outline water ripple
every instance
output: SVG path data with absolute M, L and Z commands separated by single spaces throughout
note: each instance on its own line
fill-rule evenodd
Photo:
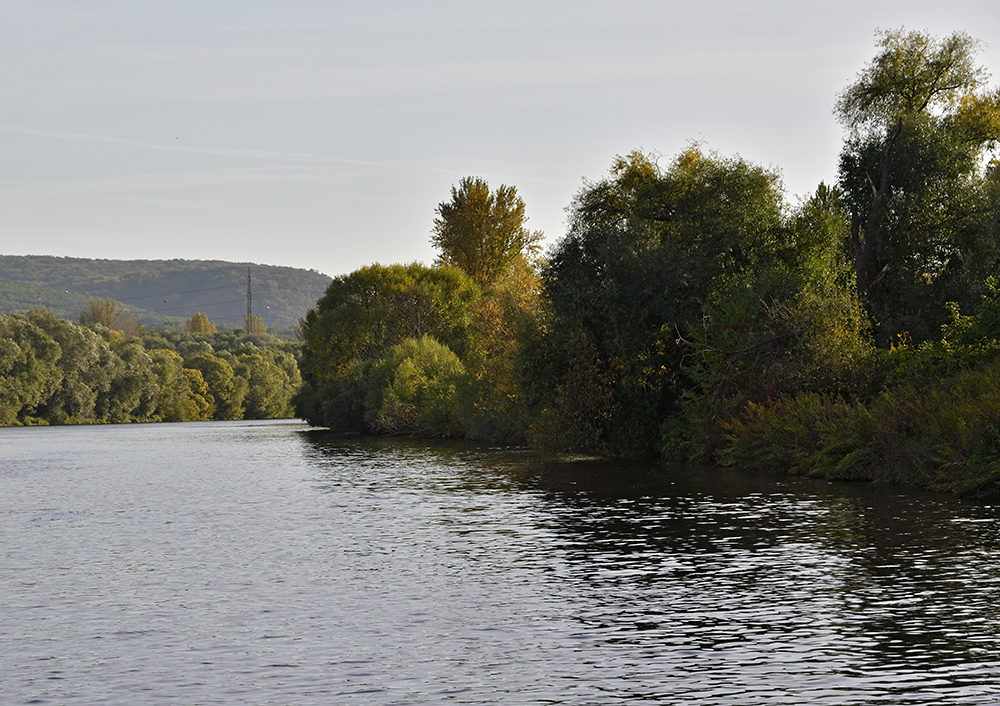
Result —
M 6 703 L 85 704 L 605 704 L 641 702 L 675 704 L 979 704 L 999 702 L 998 614 L 1000 516 L 992 506 L 899 491 L 687 468 L 540 460 L 524 452 L 459 444 L 337 437 L 293 424 L 223 423 L 0 431 L 0 690 Z

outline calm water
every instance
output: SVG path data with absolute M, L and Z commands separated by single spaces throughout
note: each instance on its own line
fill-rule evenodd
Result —
M 528 454 L 460 445 L 336 437 L 295 424 L 208 423 L 0 430 L 0 702 L 7 704 L 684 704 L 1000 704 L 1000 507 L 899 491 L 728 473 L 584 461 L 543 463 Z

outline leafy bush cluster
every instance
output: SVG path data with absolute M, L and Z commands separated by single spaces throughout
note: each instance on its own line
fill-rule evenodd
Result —
M 148 333 L 139 329 L 132 336 L 97 323 L 90 326 L 74 324 L 40 308 L 25 314 L 0 316 L 0 426 L 20 425 L 275 418 L 292 416 L 291 397 L 301 381 L 291 347 L 274 339 L 233 334 L 201 335 Z
M 760 405 L 751 404 L 736 418 L 724 424 L 729 442 L 719 456 L 723 463 L 818 477 L 908 484 L 944 492 L 968 494 L 996 494 L 1000 489 L 1000 360 L 995 360 L 925 384 L 914 380 L 883 393 L 868 404 L 814 393 L 806 393 Z
M 298 413 L 312 423 L 343 431 L 417 434 L 427 436 L 461 436 L 513 443 L 523 442 L 526 410 L 519 380 L 519 341 L 538 316 L 539 296 L 537 278 L 526 262 L 519 261 L 481 289 L 461 268 L 443 265 L 429 267 L 419 264 L 386 266 L 374 265 L 335 279 L 315 309 L 303 320 L 303 387 L 296 399 Z
M 722 463 L 836 479 L 855 479 L 915 485 L 939 491 L 967 494 L 997 494 L 1000 490 L 1000 291 L 991 279 L 975 315 L 962 316 L 957 305 L 952 306 L 952 322 L 942 327 L 942 339 L 913 344 L 907 336 L 900 336 L 895 346 L 870 358 L 873 376 L 880 382 L 875 395 L 850 397 L 842 394 L 807 392 L 746 406 L 724 424 L 725 441 L 717 457 Z

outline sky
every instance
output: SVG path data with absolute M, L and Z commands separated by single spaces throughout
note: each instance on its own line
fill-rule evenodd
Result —
M 959 29 L 983 41 L 979 60 L 1000 84 L 1000 11 L 995 0 L 901 0 L 817 2 L 810 0 L 407 0 L 0 0 L 0 254 L 126 259 L 215 259 L 299 267 L 337 276 L 371 263 L 433 262 L 430 235 L 436 208 L 464 175 L 516 187 L 526 205 L 530 228 L 544 231 L 548 247 L 565 234 L 566 208 L 585 182 L 605 176 L 615 156 L 639 149 L 659 155 L 664 165 L 693 141 L 726 157 L 737 156 L 781 173 L 789 205 L 836 178 L 836 160 L 845 134 L 831 113 L 836 97 L 874 57 L 876 29 L 919 29 L 941 37 Z

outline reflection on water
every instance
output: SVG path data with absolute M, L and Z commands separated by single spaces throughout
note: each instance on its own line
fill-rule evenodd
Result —
M 522 452 L 458 444 L 338 436 L 292 424 L 237 423 L 0 431 L 0 691 L 12 703 L 593 704 L 634 702 L 720 704 L 967 704 L 1000 702 L 1000 662 L 997 658 L 998 516 L 996 507 L 924 494 L 724 471 L 582 460 L 556 462 Z

